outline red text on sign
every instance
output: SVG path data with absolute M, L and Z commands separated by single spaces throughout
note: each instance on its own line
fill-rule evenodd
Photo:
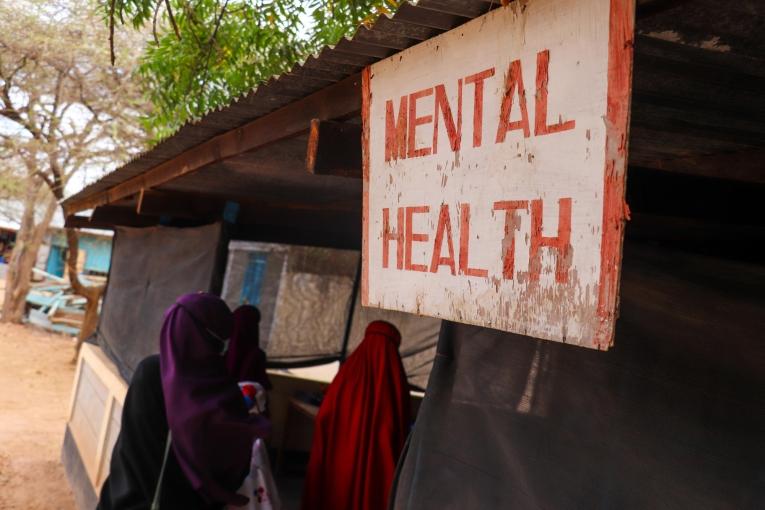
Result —
M 496 73 L 494 67 L 457 79 L 454 88 L 447 88 L 446 84 L 438 84 L 400 97 L 397 102 L 391 99 L 385 101 L 385 161 L 428 156 L 436 153 L 443 144 L 439 144 L 439 126 L 442 121 L 447 135 L 449 149 L 453 152 L 459 151 L 462 145 L 463 89 L 465 85 L 472 86 L 472 107 L 472 146 L 476 148 L 483 144 L 483 129 L 485 113 L 484 94 L 487 81 L 494 79 Z M 526 139 L 532 135 L 523 75 L 522 61 L 518 59 L 510 62 L 504 81 L 504 93 L 499 111 L 487 113 L 496 119 L 496 130 L 495 143 L 504 143 L 509 132 L 519 130 Z M 534 101 L 534 136 L 543 136 L 575 129 L 575 120 L 564 120 L 559 114 L 557 123 L 548 124 L 548 108 L 550 73 L 550 51 L 546 49 L 536 53 L 536 75 Z M 418 145 L 417 131 L 432 128 L 431 145 Z M 448 90 L 456 91 L 456 104 L 449 102 Z
M 444 203 L 440 207 L 432 244 L 430 233 L 417 230 L 415 226 L 416 217 L 430 213 L 430 207 L 425 205 L 402 207 L 397 208 L 395 230 L 391 225 L 391 212 L 389 208 L 382 208 L 382 268 L 390 268 L 390 246 L 396 244 L 396 270 L 437 273 L 444 266 L 452 276 L 489 277 L 489 269 L 472 266 L 470 262 L 471 220 L 471 206 L 467 202 L 457 206 L 458 222 L 458 252 L 455 259 L 455 246 L 450 207 Z M 529 252 L 529 266 L 526 272 L 530 281 L 539 281 L 542 270 L 541 255 L 544 249 L 550 250 L 555 256 L 555 282 L 562 284 L 568 283 L 571 261 L 571 228 L 572 198 L 560 198 L 558 202 L 557 236 L 543 236 L 543 203 L 542 199 L 495 201 L 492 208 L 493 212 L 505 212 L 498 217 L 503 219 L 504 236 L 501 242 L 502 264 L 502 279 L 513 280 L 515 273 L 516 235 L 525 216 L 530 223 Z M 414 250 L 416 242 L 431 245 L 430 265 L 426 264 L 427 260 L 414 261 Z M 418 225 L 424 225 L 425 221 L 420 221 Z

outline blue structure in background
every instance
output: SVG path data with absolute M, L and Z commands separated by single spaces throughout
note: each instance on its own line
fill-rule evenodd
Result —
M 250 254 L 247 268 L 244 276 L 240 298 L 240 304 L 248 304 L 256 306 L 260 304 L 260 297 L 268 256 L 268 252 L 254 252 Z
M 108 237 L 94 235 L 81 232 L 79 238 L 79 249 L 85 252 L 84 272 L 89 273 L 96 273 L 107 274 L 109 270 L 112 247 L 112 239 Z M 52 236 L 50 250 L 46 264 L 46 272 L 63 278 L 66 264 L 67 244 L 65 235 L 57 233 Z
M 239 213 L 240 207 L 239 203 L 230 201 L 227 201 L 224 206 L 223 217 L 224 221 L 231 224 L 235 224 Z
M 66 248 L 56 245 L 52 245 L 49 252 L 46 265 L 45 271 L 50 274 L 62 277 L 64 273 Z

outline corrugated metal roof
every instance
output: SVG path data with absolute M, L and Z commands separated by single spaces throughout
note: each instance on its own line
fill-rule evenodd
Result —
M 757 95 L 762 79 L 762 39 L 758 34 L 765 12 L 760 8 L 715 0 L 696 0 L 692 3 L 673 0 L 636 0 L 638 8 L 630 147 L 630 164 L 652 168 L 664 168 L 665 161 L 685 157 L 763 148 L 762 95 Z M 187 124 L 171 137 L 69 198 L 68 202 L 87 198 L 144 172 L 214 137 L 243 125 L 358 73 L 366 66 L 458 26 L 499 6 L 500 0 L 421 0 L 415 5 L 405 3 L 392 18 L 382 17 L 370 28 L 360 28 L 353 36 L 311 57 L 285 74 L 271 80 L 226 106 L 210 112 L 201 119 Z
M 323 49 L 319 54 L 311 56 L 288 72 L 265 83 L 228 105 L 209 112 L 199 120 L 187 123 L 174 134 L 147 151 L 68 198 L 65 203 L 98 193 L 150 169 L 215 136 L 243 125 L 359 72 L 366 66 L 441 33 L 452 29 L 499 6 L 499 0 L 420 0 L 416 5 L 404 3 L 392 18 L 381 16 L 371 28 L 362 27 L 351 37 L 341 40 L 337 45 Z

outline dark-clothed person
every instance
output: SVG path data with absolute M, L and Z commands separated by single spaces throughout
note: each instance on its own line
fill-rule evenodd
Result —
M 104 483 L 98 508 L 102 510 L 128 510 L 149 509 L 155 494 L 169 429 L 172 439 L 161 491 L 160 508 L 207 509 L 220 508 L 225 504 L 244 504 L 248 499 L 236 493 L 248 471 L 253 440 L 270 432 L 270 424 L 266 418 L 248 413 L 235 375 L 229 373 L 222 355 L 233 326 L 233 317 L 226 304 L 213 294 L 198 293 L 183 296 L 166 312 L 160 338 L 160 355 L 148 358 L 139 365 L 130 386 L 123 411 L 121 431 L 113 452 L 109 477 Z
M 259 383 L 266 390 L 272 389 L 272 385 L 266 372 L 266 354 L 259 346 L 259 328 L 261 317 L 260 311 L 256 307 L 249 305 L 242 305 L 233 312 L 233 329 L 225 359 L 226 367 L 229 373 L 238 381 L 251 381 Z
M 146 357 L 136 368 L 124 402 L 120 433 L 112 453 L 109 476 L 103 484 L 97 510 L 149 510 L 154 495 L 164 455 L 168 430 L 161 380 L 159 355 Z M 222 506 L 208 504 L 193 488 L 181 469 L 175 457 L 171 452 L 166 465 L 160 502 L 160 509 L 214 510 Z

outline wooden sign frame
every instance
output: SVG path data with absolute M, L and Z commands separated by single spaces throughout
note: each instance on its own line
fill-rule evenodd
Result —
M 361 297 L 364 305 L 411 312 L 605 350 L 612 345 L 617 306 L 624 225 L 629 215 L 625 199 L 625 190 L 635 8 L 634 0 L 534 0 L 514 2 L 364 69 L 362 77 L 363 228 Z M 599 182 L 577 195 L 577 181 L 549 178 L 549 186 L 528 171 L 532 164 L 519 159 L 516 165 L 531 178 L 510 184 L 492 174 L 481 183 L 465 177 L 466 168 L 485 170 L 476 162 L 489 161 L 488 156 L 471 156 L 481 150 L 513 163 L 506 140 L 514 140 L 527 158 L 571 164 L 585 179 L 594 179 L 592 160 L 602 159 Z M 526 186 L 539 194 L 493 201 L 494 208 L 473 228 L 469 201 L 496 184 L 511 192 Z M 495 134 L 485 126 L 488 109 L 478 116 L 478 81 L 490 101 L 499 102 L 496 148 L 481 146 L 481 125 L 484 141 Z M 500 261 L 493 260 L 483 270 L 472 266 L 469 257 L 484 257 L 504 214 L 505 222 Z M 574 132 L 580 141 L 567 143 L 574 148 L 558 156 L 539 140 L 543 136 L 572 137 Z M 468 67 L 482 58 L 484 47 L 501 57 L 486 75 Z M 589 57 L 595 62 L 592 89 L 601 91 L 589 104 L 586 88 L 591 85 L 577 66 L 587 67 Z M 581 60 L 561 62 L 564 49 L 581 44 Z M 540 41 L 538 27 L 549 29 L 550 41 L 529 49 L 525 39 Z M 419 205 L 411 198 L 440 186 L 441 204 L 430 195 Z M 463 106 L 473 99 L 473 148 L 469 144 L 470 111 L 463 115 Z M 536 92 L 528 86 L 534 79 L 528 52 L 536 53 Z M 528 257 L 528 272 L 512 265 L 519 253 Z M 585 97 L 580 103 L 555 102 L 555 96 Z M 569 186 L 556 201 L 548 189 Z M 461 188 L 448 190 L 447 178 L 460 179 Z M 515 235 L 519 222 L 526 222 L 526 237 Z M 557 204 L 558 236 L 548 234 L 555 223 L 555 200 Z M 432 243 L 432 265 L 424 244 Z M 549 168 L 539 163 L 540 176 Z M 525 69 L 527 89 L 520 77 Z M 563 75 L 566 84 L 554 83 Z M 568 94 L 576 87 L 582 94 Z M 604 79 L 605 90 L 597 89 Z M 428 134 L 432 124 L 432 145 Z

